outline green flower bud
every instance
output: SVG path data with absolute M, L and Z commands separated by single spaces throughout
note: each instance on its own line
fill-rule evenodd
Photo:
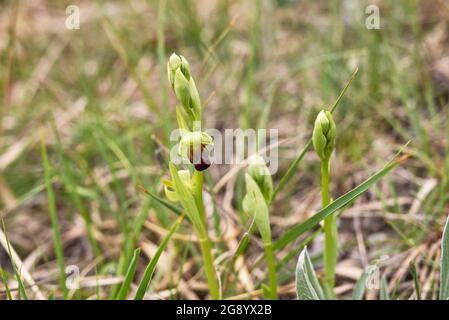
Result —
M 210 166 L 209 151 L 206 147 L 209 145 L 213 145 L 213 140 L 211 136 L 204 132 L 196 131 L 184 134 L 180 141 L 178 151 L 182 158 L 187 159 L 194 165 L 196 170 L 201 171 L 205 170 Z
M 335 146 L 336 136 L 336 126 L 331 113 L 328 111 L 323 110 L 319 112 L 319 113 L 315 121 L 312 140 L 315 150 L 322 161 L 327 161 L 330 157 L 333 150 Z
M 191 118 L 193 120 L 198 120 L 201 116 L 201 104 L 199 94 L 194 81 L 191 75 L 190 66 L 186 58 L 184 56 L 174 53 L 170 56 L 167 67 L 168 80 L 177 97 L 181 102 L 186 112 Z
M 184 77 L 189 81 L 191 77 L 190 68 L 188 61 L 182 55 L 178 55 L 174 52 L 170 57 L 168 62 L 167 65 L 167 70 L 168 78 L 169 82 L 172 87 L 173 90 L 174 88 L 175 74 L 178 69 L 183 73 Z
M 166 198 L 170 201 L 175 202 L 179 201 L 179 199 L 176 192 L 174 191 L 173 187 L 167 186 L 169 185 L 164 185 L 164 191 Z
M 273 184 L 271 174 L 266 164 L 264 159 L 259 155 L 255 155 L 250 158 L 250 164 L 248 168 L 248 173 L 253 179 L 257 184 L 259 188 L 267 203 L 269 202 L 273 191 Z
M 178 202 L 179 200 L 177 193 L 174 190 L 173 182 L 169 180 L 163 179 L 162 181 L 164 185 L 164 192 L 168 200 L 172 201 L 173 202 Z M 192 179 L 189 171 L 187 170 L 180 170 L 179 169 L 178 174 L 181 180 L 192 193 L 194 192 L 195 185 L 194 184 L 194 179 Z
M 170 57 L 168 62 L 167 64 L 167 68 L 168 80 L 173 90 L 174 87 L 174 75 L 176 71 L 180 66 L 181 65 L 181 61 L 180 57 L 177 54 L 173 53 Z

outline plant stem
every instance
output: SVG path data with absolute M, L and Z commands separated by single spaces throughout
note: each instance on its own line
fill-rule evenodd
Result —
M 212 255 L 210 242 L 207 231 L 207 223 L 206 216 L 203 203 L 202 191 L 203 183 L 203 173 L 195 170 L 193 175 L 194 179 L 195 189 L 195 199 L 200 215 L 203 225 L 203 230 L 205 231 L 198 230 L 199 237 L 199 241 L 204 261 L 204 265 L 206 276 L 208 283 L 209 291 L 211 299 L 216 300 L 220 299 L 220 294 Z
M 216 277 L 215 268 L 213 264 L 213 259 L 211 251 L 210 242 L 208 238 L 201 238 L 199 239 L 201 250 L 203 255 L 205 272 L 208 283 L 209 291 L 211 299 L 218 300 L 220 297 L 218 285 Z
M 271 299 L 276 300 L 278 299 L 277 286 L 276 272 L 276 268 L 274 260 L 273 249 L 273 247 L 271 241 L 270 243 L 265 243 L 264 246 L 268 270 L 269 280 L 271 295 Z
M 202 191 L 203 185 L 203 172 L 195 170 L 193 176 L 195 188 L 194 193 L 195 200 L 202 220 L 207 231 L 207 223 L 206 216 L 203 203 Z
M 334 298 L 335 272 L 338 250 L 338 240 L 336 220 L 336 215 L 333 214 L 324 219 L 325 244 L 324 257 L 325 279 L 329 298 Z M 321 187 L 322 197 L 322 206 L 323 208 L 329 205 L 330 201 L 329 184 L 330 163 L 328 159 L 322 162 L 322 171 L 321 169 L 322 176 Z

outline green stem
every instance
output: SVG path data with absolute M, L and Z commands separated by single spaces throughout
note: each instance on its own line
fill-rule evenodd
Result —
M 277 285 L 276 272 L 276 268 L 274 258 L 272 242 L 264 244 L 265 253 L 267 264 L 268 270 L 269 280 L 271 295 L 271 299 L 276 300 L 278 300 Z
M 338 239 L 336 219 L 336 215 L 333 214 L 324 219 L 325 244 L 324 257 L 325 279 L 325 285 L 326 283 L 329 298 L 334 298 L 335 296 L 333 292 L 335 284 L 335 273 L 338 251 Z M 322 206 L 323 208 L 329 205 L 330 201 L 329 184 L 329 178 L 330 166 L 329 159 L 322 162 L 322 179 L 321 183 L 322 201 Z
M 220 295 L 217 278 L 213 261 L 213 257 L 211 251 L 211 247 L 210 242 L 207 231 L 207 223 L 206 216 L 204 208 L 202 195 L 203 179 L 203 173 L 195 170 L 194 174 L 195 194 L 195 199 L 200 215 L 204 228 L 203 227 L 204 232 L 198 230 L 199 234 L 199 241 L 204 261 L 204 266 L 210 294 L 211 299 L 216 300 L 220 299 Z
M 211 299 L 216 300 L 220 299 L 218 284 L 216 277 L 215 268 L 213 264 L 213 259 L 211 251 L 210 242 L 208 237 L 199 240 L 201 249 L 203 255 L 205 272 L 208 283 L 209 291 Z
M 203 172 L 195 170 L 193 176 L 195 188 L 194 193 L 195 200 L 202 220 L 204 224 L 204 226 L 207 226 L 206 214 L 205 213 L 203 202 L 202 192 L 203 186 Z

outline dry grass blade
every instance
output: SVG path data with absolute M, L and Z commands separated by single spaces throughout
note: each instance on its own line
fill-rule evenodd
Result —
M 20 258 L 15 250 L 11 244 L 8 240 L 5 234 L 0 227 L 0 243 L 6 252 L 10 253 L 10 257 L 12 262 L 13 262 L 17 269 L 20 273 L 19 277 L 23 277 L 24 281 L 30 286 L 37 299 L 41 300 L 45 300 L 45 297 L 36 284 L 30 273 L 24 266 Z

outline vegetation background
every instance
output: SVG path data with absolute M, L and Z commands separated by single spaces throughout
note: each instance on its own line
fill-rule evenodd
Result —
M 407 151 L 413 156 L 341 213 L 339 221 L 341 250 L 337 268 L 337 294 L 341 299 L 351 298 L 353 287 L 365 268 L 380 259 L 379 267 L 393 299 L 419 298 L 437 299 L 441 234 L 449 209 L 449 3 L 444 0 L 356 1 L 253 0 L 97 1 L 4 1 L 0 2 L 0 218 L 0 264 L 1 268 L 0 299 L 25 297 L 18 292 L 24 289 L 29 299 L 52 298 L 104 299 L 117 296 L 135 248 L 142 248 L 127 296 L 132 299 L 145 268 L 178 216 L 137 189 L 139 185 L 163 197 L 161 178 L 168 177 L 169 132 L 176 127 L 175 98 L 169 88 L 166 73 L 166 61 L 173 50 L 188 58 L 205 108 L 204 114 L 207 128 L 277 128 L 280 134 L 279 171 L 274 177 L 275 185 L 310 137 L 317 111 L 331 106 L 357 66 L 358 74 L 334 116 L 338 129 L 337 144 L 331 172 L 331 194 L 336 199 L 378 170 L 410 139 Z M 248 226 L 240 213 L 245 180 L 240 172 L 222 164 L 208 169 L 206 205 L 216 265 L 221 275 L 223 298 L 262 299 L 260 286 L 267 276 L 264 264 L 256 262 L 264 250 L 256 233 L 243 255 L 234 258 L 235 251 Z M 207 299 L 201 256 L 190 224 L 183 221 L 163 252 L 144 298 L 149 299 Z M 320 209 L 319 175 L 320 165 L 314 152 L 308 152 L 291 181 L 279 195 L 270 212 L 274 240 L 286 231 Z M 317 272 L 322 272 L 322 236 L 312 231 L 277 252 L 279 291 L 281 299 L 295 299 L 294 274 L 297 255 L 306 242 Z M 65 27 L 67 5 L 78 5 L 81 19 L 80 30 L 70 30 Z M 380 11 L 380 30 L 366 28 L 366 6 L 377 5 Z M 65 270 L 70 282 L 79 271 L 80 289 L 62 290 Z M 364 294 L 366 299 L 380 298 L 375 286 Z M 18 272 L 23 279 L 23 288 L 15 276 Z

